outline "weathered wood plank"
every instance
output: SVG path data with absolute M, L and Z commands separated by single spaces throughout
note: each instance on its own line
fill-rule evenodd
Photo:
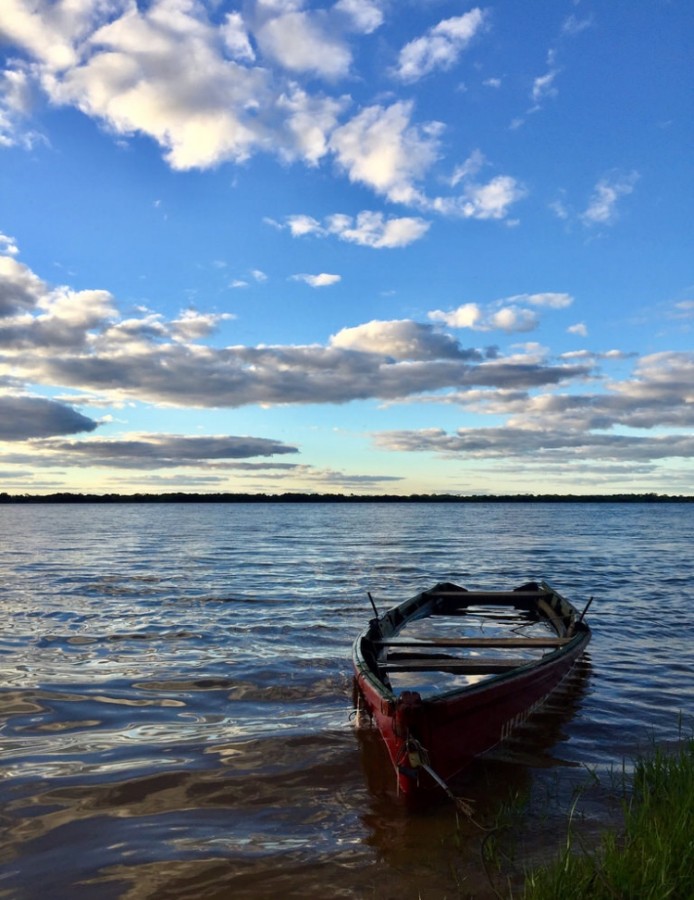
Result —
M 532 659 L 468 659 L 464 660 L 439 658 L 422 658 L 386 662 L 385 668 L 388 673 L 434 671 L 445 671 L 469 675 L 488 674 L 496 674 L 511 670 L 536 661 Z
M 430 591 L 425 594 L 430 598 L 441 598 L 458 600 L 465 604 L 473 604 L 477 603 L 488 604 L 511 605 L 517 602 L 526 606 L 528 601 L 533 602 L 547 596 L 547 592 L 529 591 Z
M 374 645 L 382 647 L 440 647 L 481 648 L 485 647 L 496 648 L 520 648 L 524 647 L 537 648 L 544 648 L 557 647 L 568 643 L 568 639 L 549 636 L 545 637 L 478 637 L 423 639 L 409 639 L 402 637 L 398 637 L 382 640 L 374 641 Z

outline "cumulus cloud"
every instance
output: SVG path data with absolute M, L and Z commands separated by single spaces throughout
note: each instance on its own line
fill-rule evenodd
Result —
M 13 238 L 0 232 L 0 253 L 12 256 L 16 256 L 19 252 L 16 242 Z
M 308 215 L 295 215 L 287 217 L 286 225 L 294 237 L 313 236 L 321 237 L 334 236 L 343 241 L 377 249 L 405 247 L 424 236 L 429 229 L 430 223 L 418 217 L 386 217 L 383 213 L 365 210 L 354 217 L 338 213 L 326 217 L 322 223 Z
M 350 328 L 344 328 L 330 339 L 331 347 L 383 355 L 397 360 L 480 359 L 480 355 L 477 351 L 463 350 L 451 336 L 436 333 L 431 326 L 409 320 L 383 321 L 374 320 L 368 323 Z
M 29 92 L 31 78 L 55 104 L 70 105 L 105 123 L 115 133 L 126 136 L 138 133 L 151 137 L 164 149 L 168 163 L 175 169 L 206 168 L 224 161 L 242 161 L 258 151 L 269 151 L 313 164 L 327 152 L 327 133 L 335 126 L 338 113 L 346 107 L 346 99 L 307 94 L 281 73 L 283 69 L 337 75 L 347 70 L 351 53 L 328 25 L 325 12 L 303 13 L 298 6 L 259 4 L 226 14 L 219 23 L 211 20 L 207 6 L 197 0 L 178 2 L 162 0 L 139 7 L 127 0 L 100 3 L 48 2 L 44 0 L 7 0 L 2 27 L 5 37 L 33 59 L 34 65 L 5 70 L 5 80 L 13 78 L 15 105 Z M 11 126 L 6 99 L 4 108 L 7 128 Z
M 471 184 L 466 187 L 461 205 L 461 211 L 464 217 L 482 219 L 500 219 L 505 218 L 511 205 L 526 196 L 526 190 L 516 179 L 510 176 L 497 176 L 487 183 L 482 185 Z
M 432 311 L 428 313 L 429 318 L 435 321 L 440 321 L 452 328 L 468 328 L 478 330 L 488 330 L 481 307 L 475 303 L 465 303 L 453 310 L 447 312 L 439 310 Z
M 0 441 L 23 441 L 29 439 L 93 431 L 98 423 L 61 403 L 41 397 L 22 395 L 0 395 Z
M 359 399 L 476 404 L 477 409 L 510 416 L 507 426 L 520 432 L 601 432 L 618 429 L 689 428 L 694 424 L 694 353 L 660 353 L 637 359 L 632 376 L 617 382 L 602 379 L 601 393 L 556 393 L 554 389 L 596 377 L 599 360 L 585 353 L 569 354 L 557 365 L 543 348 L 531 343 L 509 357 L 494 349 L 467 348 L 434 325 L 407 319 L 368 322 L 337 331 L 325 345 L 215 347 L 205 342 L 223 316 L 187 311 L 170 321 L 145 309 L 121 318 L 109 293 L 50 288 L 12 257 L 4 258 L 12 263 L 0 278 L 0 296 L 5 298 L 5 313 L 0 331 L 0 382 L 7 387 L 21 383 L 77 389 L 102 403 L 132 401 L 213 408 L 279 404 L 344 403 Z M 26 439 L 93 430 L 97 423 L 62 403 L 19 394 L 3 394 L 0 415 L 4 439 Z M 571 296 L 557 291 L 515 295 L 483 308 L 470 303 L 448 313 L 432 313 L 430 317 L 451 327 L 524 329 L 539 310 L 561 310 L 570 306 Z M 597 447 L 625 446 L 616 434 L 598 434 Z M 625 359 L 624 354 L 612 350 L 602 357 Z M 223 452 L 240 447 L 237 440 Z M 177 443 L 179 460 L 185 445 Z M 667 442 L 654 442 L 653 447 L 665 447 Z
M 671 458 L 691 458 L 694 454 L 694 439 L 691 434 L 694 418 L 694 354 L 669 352 L 650 355 L 638 361 L 632 378 L 606 384 L 602 393 L 543 393 L 532 395 L 520 389 L 522 382 L 517 372 L 504 389 L 498 373 L 494 377 L 495 390 L 470 390 L 431 399 L 437 402 L 456 402 L 478 413 L 507 417 L 506 424 L 493 428 L 460 429 L 452 434 L 440 429 L 414 431 L 385 432 L 374 436 L 379 447 L 400 451 L 437 453 L 445 456 L 484 459 L 528 460 L 545 465 L 594 460 L 646 462 Z M 492 362 L 477 366 L 475 373 L 476 384 L 482 384 L 482 370 L 499 364 Z M 669 429 L 669 434 L 649 434 L 657 429 Z
M 450 69 L 458 60 L 463 51 L 483 28 L 486 22 L 486 12 L 477 7 L 461 16 L 445 19 L 431 28 L 423 35 L 408 43 L 401 49 L 395 74 L 401 80 L 410 84 L 437 69 Z
M 428 317 L 434 321 L 440 321 L 452 328 L 466 328 L 479 331 L 501 330 L 508 333 L 519 332 L 527 332 L 535 329 L 539 323 L 539 315 L 534 311 L 518 304 L 522 303 L 552 309 L 561 309 L 569 306 L 573 301 L 571 295 L 564 293 L 546 292 L 542 293 L 516 295 L 497 301 L 485 308 L 476 303 L 466 303 L 450 311 L 435 310 L 428 313 Z
M 450 180 L 451 187 L 461 186 L 461 193 L 454 196 L 429 198 L 419 197 L 419 205 L 428 210 L 451 216 L 459 216 L 469 219 L 492 220 L 502 220 L 506 218 L 512 205 L 521 200 L 527 195 L 527 189 L 515 178 L 508 175 L 498 175 L 485 182 L 476 178 L 477 174 L 488 162 L 479 150 L 475 150 L 466 161 L 455 169 Z
M 489 328 L 496 328 L 508 333 L 527 332 L 534 330 L 538 327 L 539 321 L 539 317 L 534 311 L 514 306 L 509 306 L 492 313 L 489 319 Z
M 498 353 L 483 355 L 479 350 L 462 347 L 458 341 L 429 324 L 409 320 L 375 321 L 338 331 L 325 346 L 212 346 L 204 342 L 230 314 L 209 314 L 188 310 L 171 320 L 143 308 L 126 317 L 120 315 L 110 294 L 104 291 L 71 291 L 67 288 L 50 288 L 12 257 L 4 257 L 8 265 L 0 273 L 0 297 L 5 298 L 5 316 L 0 322 L 0 377 L 85 391 L 116 404 L 131 401 L 209 407 L 233 407 L 255 404 L 321 403 L 373 398 L 397 401 L 416 395 L 478 384 L 506 385 L 515 377 L 523 384 L 545 384 L 587 373 L 587 366 L 550 367 L 543 359 L 498 360 Z M 489 329 L 493 323 L 508 328 L 521 322 L 519 315 L 511 322 L 501 303 L 484 311 L 480 324 Z M 527 295 L 529 305 L 562 306 L 567 295 L 546 293 Z M 335 278 L 314 276 L 316 286 Z M 474 314 L 469 321 L 476 327 Z
M 194 310 L 184 310 L 178 318 L 172 321 L 170 327 L 170 333 L 176 340 L 189 341 L 205 337 L 213 333 L 217 328 L 220 322 L 234 319 L 235 315 L 228 313 L 217 314 L 211 313 L 204 313 Z
M 180 334 L 180 325 L 144 310 L 140 316 L 103 321 L 87 332 L 82 328 L 65 329 L 61 342 L 48 343 L 39 316 L 24 316 L 22 342 L 8 342 L 0 356 L 0 378 L 5 371 L 32 383 L 78 389 L 117 403 L 130 400 L 179 406 L 234 407 L 257 404 L 342 403 L 357 399 L 403 400 L 414 395 L 475 383 L 487 384 L 514 377 L 511 369 L 485 369 L 487 362 L 479 350 L 462 348 L 452 336 L 437 332 L 433 326 L 408 320 L 369 323 L 336 333 L 326 346 L 237 346 L 216 348 Z M 532 383 L 554 383 L 557 375 L 541 362 L 515 369 L 515 376 Z M 563 377 L 588 371 L 583 365 L 563 369 Z M 25 353 L 26 346 L 36 347 L 42 339 L 41 353 Z M 194 331 L 200 333 L 196 319 Z
M 269 19 L 256 30 L 255 36 L 261 49 L 265 55 L 283 67 L 294 72 L 312 72 L 329 79 L 347 75 L 351 61 L 351 53 L 347 45 L 330 31 L 327 15 L 324 11 L 292 11 Z
M 26 65 L 17 61 L 9 62 L 4 71 L 0 71 L 0 148 L 18 146 L 29 149 L 41 139 L 40 135 L 24 127 L 24 121 L 29 116 L 34 100 L 34 85 Z M 0 39 L 2 36 L 2 28 L 0 24 Z
M 316 275 L 308 274 L 298 274 L 291 276 L 292 280 L 301 281 L 314 288 L 330 286 L 341 281 L 341 276 L 337 274 L 321 273 Z
M 416 185 L 439 155 L 440 123 L 430 123 L 425 126 L 411 126 L 412 103 L 399 101 L 385 107 L 376 105 L 365 108 L 344 125 L 336 128 L 331 137 L 330 145 L 338 164 L 347 174 L 351 181 L 364 184 L 395 202 L 414 203 L 420 195 Z
M 384 15 L 379 3 L 374 0 L 338 0 L 334 8 L 337 12 L 346 15 L 354 28 L 363 33 L 369 34 L 376 30 L 384 22 Z
M 250 41 L 250 37 L 240 12 L 231 12 L 226 15 L 220 31 L 225 46 L 233 59 L 246 62 L 251 62 L 255 61 L 256 56 Z
M 37 308 L 39 302 L 46 292 L 46 286 L 43 281 L 26 267 L 11 256 L 0 256 L 0 318 L 13 316 L 19 313 Z M 13 248 L 11 252 L 15 252 L 14 243 L 9 243 L 9 247 Z M 12 239 L 5 239 L 6 245 Z M 0 322 L 0 330 L 3 328 Z
M 588 334 L 587 326 L 583 323 L 577 323 L 567 328 L 567 333 L 574 334 L 585 338 Z
M 581 216 L 583 223 L 588 226 L 613 224 L 618 216 L 617 205 L 620 199 L 632 193 L 639 176 L 636 171 L 625 175 L 616 174 L 607 176 L 598 181 L 596 185 L 587 207 Z
M 257 0 L 220 15 L 201 0 L 164 0 L 138 5 L 126 0 L 93 3 L 40 0 L 6 0 L 10 10 L 2 35 L 30 59 L 5 66 L 4 106 L 0 105 L 0 143 L 12 143 L 15 114 L 28 109 L 30 93 L 39 86 L 53 105 L 71 106 L 100 122 L 121 139 L 144 134 L 160 146 L 170 167 L 176 170 L 206 169 L 224 162 L 243 163 L 257 153 L 272 153 L 285 162 L 301 161 L 311 167 L 332 164 L 349 179 L 392 201 L 426 210 L 479 219 L 504 219 L 510 205 L 525 195 L 524 187 L 511 177 L 503 174 L 485 183 L 466 182 L 463 197 L 428 199 L 422 183 L 441 154 L 442 123 L 413 121 L 413 103 L 401 101 L 354 110 L 351 96 L 314 89 L 315 76 L 327 80 L 325 89 L 351 73 L 351 35 L 372 33 L 383 21 L 382 3 L 375 0 L 341 0 L 326 9 L 308 9 L 304 2 Z M 398 71 L 407 82 L 435 68 L 451 66 L 468 43 L 484 26 L 487 14 L 479 9 L 443 21 L 402 50 Z M 371 246 L 403 245 L 411 234 L 421 235 L 422 220 L 414 218 L 390 225 L 391 233 L 401 229 L 404 235 L 364 241 Z

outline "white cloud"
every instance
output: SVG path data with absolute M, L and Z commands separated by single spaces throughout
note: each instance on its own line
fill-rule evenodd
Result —
M 19 252 L 15 239 L 0 232 L 0 253 L 12 256 L 16 256 Z
M 610 225 L 617 219 L 617 204 L 619 199 L 632 193 L 635 184 L 639 177 L 638 172 L 632 172 L 626 175 L 617 174 L 605 177 L 598 182 L 591 197 L 587 208 L 581 216 L 582 221 L 588 226 L 597 225 Z
M 559 198 L 549 204 L 549 208 L 556 216 L 558 218 L 565 221 L 569 218 L 570 212 L 566 204 L 562 198 Z
M 0 318 L 36 308 L 48 289 L 45 283 L 23 264 L 16 260 L 11 256 L 0 256 Z M 10 238 L 5 238 L 9 251 L 14 253 L 16 247 Z
M 255 36 L 263 53 L 285 68 L 295 72 L 312 72 L 329 79 L 333 79 L 347 74 L 351 63 L 351 53 L 348 46 L 328 31 L 326 15 L 321 12 L 294 11 L 268 20 L 256 32 Z
M 514 177 L 506 175 L 497 176 L 485 183 L 478 181 L 476 177 L 482 168 L 489 164 L 480 149 L 475 149 L 466 160 L 455 168 L 449 182 L 452 187 L 461 186 L 461 193 L 456 196 L 429 198 L 418 197 L 419 207 L 445 215 L 484 220 L 494 219 L 501 220 L 506 218 L 512 205 L 527 196 L 527 189 Z
M 442 127 L 438 122 L 419 127 L 410 125 L 412 103 L 397 102 L 388 107 L 372 106 L 364 109 L 348 122 L 334 131 L 330 143 L 338 163 L 347 173 L 351 181 L 363 183 L 394 202 L 413 203 L 420 195 L 414 186 L 439 156 L 438 136 Z
M 450 69 L 457 61 L 462 52 L 482 29 L 486 21 L 486 13 L 478 7 L 460 16 L 444 20 L 428 30 L 424 35 L 410 42 L 401 49 L 395 74 L 401 81 L 412 82 L 437 69 Z
M 497 176 L 486 184 L 471 184 L 466 187 L 460 206 L 463 216 L 467 218 L 484 219 L 502 219 L 506 217 L 511 205 L 526 196 L 526 189 L 514 178 L 510 176 Z
M 287 217 L 287 224 L 293 237 L 299 237 L 307 235 L 316 235 L 323 236 L 326 232 L 317 219 L 307 215 L 298 214 Z
M 534 80 L 531 94 L 531 98 L 537 106 L 546 98 L 556 96 L 558 92 L 554 84 L 555 79 L 558 74 L 558 70 L 554 69 L 548 72 L 544 75 L 538 77 Z
M 553 292 L 546 292 L 548 293 L 522 294 L 509 298 L 509 300 L 527 302 L 533 305 L 555 309 L 562 309 L 570 306 L 573 302 L 573 298 L 570 294 Z
M 368 34 L 380 27 L 384 20 L 383 12 L 378 3 L 373 0 L 338 0 L 333 9 L 348 16 L 355 28 L 361 32 Z
M 427 360 L 443 358 L 470 358 L 470 351 L 463 351 L 455 340 L 449 336 L 438 333 L 429 325 L 406 320 L 383 321 L 375 320 L 358 326 L 343 329 L 330 338 L 330 345 L 335 348 L 357 351 L 391 357 L 398 360 Z
M 52 291 L 46 296 L 39 300 L 39 307 L 45 309 L 45 314 L 39 317 L 39 321 L 45 322 L 52 321 L 78 329 L 88 330 L 102 325 L 116 313 L 112 296 L 109 292 L 102 290 L 89 290 L 75 291 L 65 287 L 61 287 Z
M 264 141 L 263 127 L 250 110 L 270 104 L 268 75 L 262 69 L 249 69 L 223 57 L 219 51 L 216 31 L 202 18 L 200 7 L 192 4 L 180 7 L 159 3 L 140 13 L 134 8 L 100 28 L 89 39 L 85 62 L 62 71 L 54 69 L 44 74 L 43 82 L 53 102 L 75 105 L 84 112 L 105 121 L 119 134 L 141 132 L 152 137 L 167 150 L 167 160 L 175 170 L 211 166 L 224 159 L 243 160 Z M 181 59 L 195 60 L 195 65 L 181 65 Z
M 235 60 L 249 62 L 255 61 L 255 54 L 250 42 L 249 35 L 242 17 L 240 13 L 236 12 L 231 12 L 226 15 L 224 22 L 220 29 L 220 33 L 227 49 Z
M 534 311 L 514 306 L 510 306 L 501 309 L 491 315 L 489 321 L 491 327 L 496 328 L 508 333 L 523 332 L 527 332 L 535 329 L 539 323 L 539 319 L 537 315 Z
M 484 317 L 482 310 L 477 303 L 466 303 L 451 311 L 447 312 L 439 310 L 432 311 L 428 314 L 429 318 L 435 321 L 440 321 L 453 328 L 469 328 L 475 330 L 485 330 Z
M 434 310 L 427 314 L 432 321 L 440 321 L 452 328 L 467 328 L 478 331 L 500 330 L 509 333 L 533 331 L 539 324 L 539 316 L 532 310 L 518 306 L 518 303 L 526 303 L 534 306 L 555 309 L 567 308 L 573 301 L 571 295 L 564 293 L 538 293 L 517 295 L 497 301 L 485 310 L 476 303 L 466 303 L 451 311 Z
M 201 313 L 195 310 L 185 310 L 178 319 L 171 321 L 171 334 L 177 340 L 186 342 L 206 337 L 215 331 L 220 322 L 234 319 L 235 315 L 228 313 L 217 314 L 211 313 Z
M 4 318 L 0 320 L 0 378 L 8 385 L 35 384 L 83 391 L 113 403 L 133 401 L 167 405 L 234 408 L 253 404 L 338 403 L 370 398 L 402 402 L 407 398 L 480 385 L 503 388 L 554 384 L 583 376 L 590 370 L 585 364 L 549 366 L 541 359 L 499 360 L 497 352 L 485 355 L 475 348 L 464 349 L 456 339 L 431 325 L 407 320 L 371 322 L 338 331 L 325 346 L 213 346 L 202 342 L 224 316 L 190 312 L 170 321 L 143 308 L 130 318 L 121 318 L 106 291 L 72 291 L 67 288 L 49 288 L 11 257 L 2 258 L 9 263 L 5 278 L 0 277 L 0 297 L 9 298 Z
M 290 161 L 297 155 L 311 165 L 316 165 L 328 151 L 329 135 L 336 126 L 339 115 L 346 106 L 346 98 L 336 99 L 311 96 L 296 85 L 293 85 L 277 99 L 277 108 L 286 118 L 283 128 L 289 137 L 284 147 L 280 145 L 280 154 Z
M 583 323 L 577 323 L 567 328 L 567 333 L 574 334 L 585 338 L 588 334 L 587 326 Z
M 486 184 L 472 184 L 471 172 L 484 161 L 478 150 L 453 176 L 454 184 L 465 182 L 464 197 L 427 199 L 421 184 L 440 155 L 443 124 L 436 122 L 413 123 L 413 104 L 402 101 L 364 107 L 343 121 L 352 98 L 311 91 L 297 82 L 301 75 L 320 75 L 333 79 L 348 74 L 352 54 L 344 36 L 350 33 L 370 33 L 383 22 L 383 4 L 377 0 L 341 0 L 327 9 L 308 9 L 300 0 L 262 0 L 216 17 L 200 0 L 164 0 L 138 5 L 130 0 L 7 0 L 11 12 L 6 36 L 33 60 L 5 68 L 5 106 L 0 105 L 0 145 L 19 142 L 16 114 L 29 108 L 31 90 L 38 84 L 54 105 L 70 105 L 99 121 L 120 138 L 143 134 L 158 143 L 173 170 L 205 169 L 226 161 L 240 163 L 260 152 L 273 153 L 288 162 L 300 160 L 312 167 L 331 158 L 348 178 L 393 201 L 425 210 L 473 218 L 501 219 L 524 191 L 515 179 L 502 175 Z M 415 56 L 424 68 L 448 65 L 483 26 L 487 15 L 479 9 L 443 21 L 426 33 Z M 382 239 L 371 235 L 362 240 L 370 246 L 402 246 L 421 235 L 426 227 L 421 219 L 389 220 Z M 363 232 L 358 224 L 349 240 L 361 243 Z
M 429 229 L 430 223 L 418 217 L 394 217 L 386 220 L 381 212 L 362 211 L 356 218 L 354 225 L 341 222 L 339 226 L 336 222 L 329 223 L 329 229 L 337 228 L 336 232 L 342 240 L 376 248 L 388 248 L 405 247 L 422 237 Z
M 23 0 L 3 0 L 0 30 L 9 41 L 25 48 L 39 61 L 54 70 L 61 70 L 77 64 L 79 57 L 78 44 L 87 35 L 100 11 L 91 0 L 34 0 L 30 2 Z M 129 4 L 126 0 L 114 0 L 109 5 L 111 11 L 117 15 L 125 10 Z
M 477 174 L 486 163 L 486 159 L 479 149 L 475 149 L 465 161 L 460 165 L 456 167 L 450 180 L 451 186 L 455 187 L 462 181 L 466 181 Z
M 300 158 L 313 165 L 327 152 L 327 136 L 347 102 L 346 98 L 312 97 L 279 73 L 257 63 L 245 11 L 229 13 L 218 25 L 209 20 L 205 5 L 194 0 L 161 0 L 140 8 L 128 0 L 48 2 L 44 0 L 7 0 L 11 15 L 3 26 L 8 38 L 32 56 L 36 63 L 4 71 L 4 103 L 0 105 L 0 144 L 17 143 L 16 109 L 28 106 L 31 77 L 56 105 L 70 105 L 103 122 L 117 135 L 145 134 L 165 149 L 167 162 L 175 169 L 206 168 L 224 161 L 243 161 L 257 151 L 272 151 L 289 160 Z M 340 41 L 321 31 L 322 14 L 310 15 L 292 11 L 287 4 L 263 4 L 266 17 L 260 16 L 258 27 L 270 44 L 291 32 L 292 40 L 275 48 L 286 64 L 300 65 L 302 53 L 310 70 L 336 72 L 345 66 L 345 53 L 340 53 Z
M 314 288 L 330 286 L 341 281 L 341 276 L 337 274 L 321 273 L 316 275 L 308 274 L 298 274 L 291 276 L 292 280 L 301 281 Z
M 429 229 L 430 223 L 418 217 L 393 217 L 388 219 L 380 212 L 364 210 L 354 217 L 338 213 L 326 217 L 323 224 L 311 216 L 303 215 L 294 215 L 286 218 L 287 226 L 295 238 L 310 235 L 320 237 L 335 236 L 344 241 L 378 249 L 404 247 L 421 238 Z
M 34 86 L 26 66 L 21 62 L 10 62 L 4 71 L 0 71 L 0 147 L 22 146 L 29 149 L 41 139 L 40 135 L 23 128 L 24 120 L 29 114 L 33 103 Z

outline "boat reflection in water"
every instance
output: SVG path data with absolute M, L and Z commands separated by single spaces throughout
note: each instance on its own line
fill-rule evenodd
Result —
M 448 786 L 454 795 L 463 798 L 471 811 L 470 818 L 459 814 L 444 792 L 432 793 L 414 807 L 403 803 L 387 750 L 376 726 L 362 714 L 355 729 L 360 751 L 363 778 L 368 790 L 368 803 L 362 816 L 369 843 L 389 870 L 392 888 L 400 881 L 403 891 L 416 884 L 431 892 L 429 896 L 446 896 L 454 883 L 463 896 L 499 897 L 494 888 L 508 890 L 508 880 L 522 884 L 522 865 L 535 858 L 544 860 L 566 836 L 566 816 L 577 788 L 582 788 L 591 781 L 572 748 L 571 729 L 579 719 L 591 687 L 592 665 L 585 654 L 567 677 L 538 710 L 504 742 L 475 760 Z M 503 873 L 490 873 L 481 863 L 481 852 L 486 836 L 492 833 L 505 861 Z M 594 830 L 606 822 L 609 811 L 602 808 L 586 826 Z M 516 819 L 510 820 L 508 810 L 515 810 Z M 490 878 L 500 879 L 497 885 L 490 884 Z

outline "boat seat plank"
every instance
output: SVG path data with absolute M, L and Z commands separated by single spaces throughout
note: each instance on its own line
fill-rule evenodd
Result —
M 526 623 L 533 620 L 528 611 L 524 611 L 514 615 L 507 612 L 502 613 L 492 609 L 485 611 L 477 610 L 479 609 L 470 610 L 464 607 L 444 610 L 433 610 L 428 618 L 434 618 L 475 617 L 488 622 L 499 622 Z
M 512 637 L 479 637 L 424 639 L 410 639 L 398 637 L 372 642 L 378 647 L 410 647 L 417 648 L 422 647 L 481 648 L 485 647 L 496 648 L 546 648 L 564 646 L 570 639 L 549 636 L 545 637 L 527 637 L 516 636 Z
M 432 599 L 442 598 L 447 599 L 454 599 L 460 601 L 462 605 L 477 604 L 515 605 L 517 603 L 521 606 L 526 606 L 529 602 L 533 603 L 548 596 L 547 592 L 531 591 L 437 591 L 427 592 L 426 596 Z
M 466 660 L 440 658 L 424 658 L 393 661 L 388 661 L 384 667 L 388 673 L 427 671 L 447 671 L 470 675 L 502 673 L 537 661 L 537 659 L 464 659 Z

